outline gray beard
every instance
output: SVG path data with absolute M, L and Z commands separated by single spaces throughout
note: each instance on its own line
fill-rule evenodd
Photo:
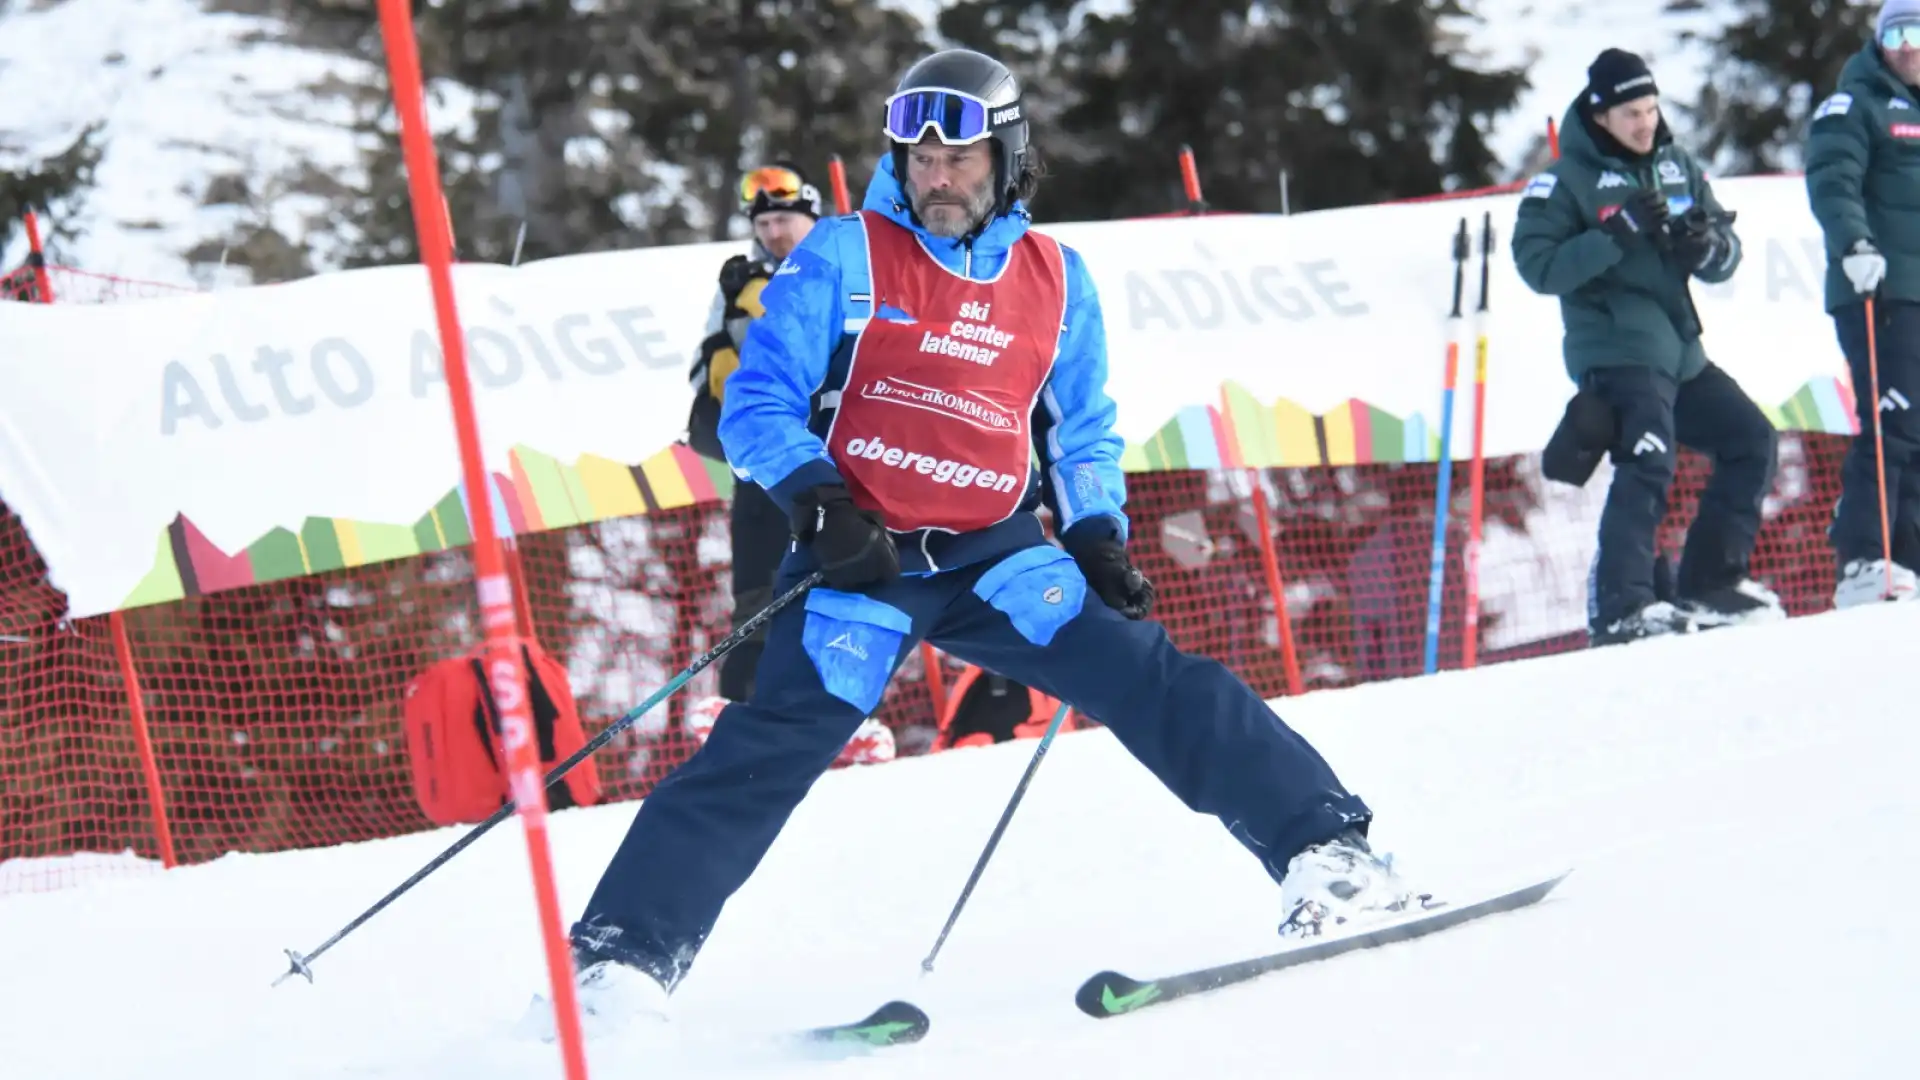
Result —
M 910 185 L 906 189 L 909 203 L 925 228 L 934 235 L 950 239 L 965 236 L 977 226 L 985 222 L 993 207 L 992 181 L 989 180 L 980 191 L 973 193 L 963 207 L 951 202 L 935 204 L 950 209 L 958 208 L 963 211 L 958 220 L 944 216 L 938 223 L 925 213 L 926 205 Z

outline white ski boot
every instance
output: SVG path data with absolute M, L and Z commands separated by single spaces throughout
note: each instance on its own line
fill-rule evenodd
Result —
M 629 1032 L 663 1031 L 670 1018 L 669 991 L 651 975 L 637 967 L 606 960 L 582 961 L 574 979 L 583 1035 L 588 1040 Z M 554 1004 L 543 995 L 536 996 L 520 1026 L 522 1034 L 552 1043 L 557 1037 Z
M 1847 563 L 1836 586 L 1834 597 L 1835 609 L 1842 609 L 1885 601 L 1901 602 L 1914 600 L 1920 593 L 1920 579 L 1914 571 L 1896 562 L 1892 567 L 1891 581 L 1892 591 L 1888 591 L 1888 565 L 1886 560 L 1855 559 Z
M 1278 929 L 1284 938 L 1308 938 L 1351 929 L 1413 909 L 1431 899 L 1429 894 L 1416 893 L 1392 868 L 1390 859 L 1376 857 L 1364 837 L 1352 829 L 1331 840 L 1307 848 L 1291 860 L 1281 883 L 1282 905 L 1287 916 Z

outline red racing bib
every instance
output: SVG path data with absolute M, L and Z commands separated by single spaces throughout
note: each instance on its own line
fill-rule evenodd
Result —
M 1029 232 L 1014 245 L 1000 274 L 992 281 L 971 281 L 948 270 L 923 248 L 917 235 L 880 215 L 863 210 L 870 264 L 872 316 L 856 341 L 845 386 L 826 442 L 856 504 L 881 512 L 888 528 L 901 533 L 925 528 L 957 533 L 984 528 L 1010 517 L 1025 494 L 1031 462 L 1030 416 L 1055 360 L 1064 319 L 1066 293 L 1064 257 L 1057 241 Z

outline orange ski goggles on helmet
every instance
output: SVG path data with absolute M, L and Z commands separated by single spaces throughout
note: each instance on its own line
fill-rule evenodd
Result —
M 740 200 L 742 204 L 749 204 L 762 197 L 772 201 L 784 202 L 799 199 L 802 194 L 803 180 L 793 169 L 771 166 L 754 170 L 743 177 L 740 186 Z

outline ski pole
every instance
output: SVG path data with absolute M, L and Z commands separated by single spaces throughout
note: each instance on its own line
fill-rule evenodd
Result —
M 1445 363 L 1437 485 L 1425 645 L 1424 674 L 1437 672 L 1449 504 L 1451 495 L 1452 450 L 1451 446 L 1452 422 L 1459 354 L 1458 331 L 1464 287 L 1465 265 L 1471 252 L 1467 218 L 1461 217 L 1453 248 L 1454 270 L 1452 309 L 1448 318 L 1448 338 Z
M 1865 314 L 1870 383 L 1873 405 L 1875 449 L 1879 506 L 1886 588 L 1884 599 L 1892 599 L 1894 591 L 1894 565 L 1892 556 L 1882 417 L 1883 410 L 1878 378 L 1876 329 L 1875 325 L 1876 307 L 1873 297 L 1869 296 L 1865 302 Z
M 1487 376 L 1490 263 L 1493 241 L 1491 212 L 1484 216 L 1481 240 L 1480 289 L 1476 318 L 1475 394 L 1470 475 L 1469 536 L 1465 551 L 1465 583 L 1466 589 L 1462 659 L 1462 669 L 1472 669 L 1477 663 L 1479 620 L 1479 575 L 1484 513 L 1485 468 L 1484 439 Z
M 1052 741 L 1070 710 L 1070 706 L 1063 701 L 1041 739 L 1030 762 L 1015 789 L 1009 802 L 989 838 L 935 943 L 921 965 L 923 973 L 931 973 L 936 958 L 979 880 L 989 859 L 995 850 L 1026 790 L 1034 776 Z
M 700 656 L 670 682 L 606 728 L 547 774 L 543 785 L 550 788 L 595 751 L 631 725 L 700 672 L 752 635 L 767 619 L 822 581 L 824 573 L 817 570 L 781 595 Z M 510 798 L 489 817 L 305 956 L 290 949 L 284 950 L 291 961 L 289 969 L 273 981 L 275 987 L 296 973 L 313 982 L 312 962 L 497 825 L 511 817 L 517 809 Z

